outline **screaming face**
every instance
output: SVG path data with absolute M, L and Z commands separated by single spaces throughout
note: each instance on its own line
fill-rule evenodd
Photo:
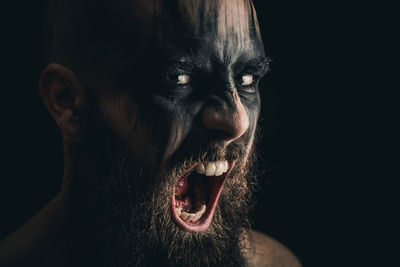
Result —
M 70 153 L 76 170 L 72 184 L 74 192 L 71 207 L 72 218 L 88 254 L 97 252 L 106 243 L 105 258 L 114 263 L 154 264 L 158 261 L 185 265 L 241 264 L 240 241 L 243 230 L 248 227 L 247 214 L 253 175 L 249 174 L 254 157 L 253 148 L 260 105 L 258 82 L 267 70 L 267 63 L 258 29 L 257 19 L 251 2 L 244 0 L 220 1 L 132 1 L 124 0 L 116 7 L 105 1 L 102 13 L 94 15 L 102 18 L 101 31 L 90 32 L 91 40 L 101 40 L 101 44 L 87 48 L 73 47 L 74 53 L 83 56 L 80 65 L 75 67 L 87 92 L 87 103 L 82 122 L 82 136 L 79 142 L 70 144 Z

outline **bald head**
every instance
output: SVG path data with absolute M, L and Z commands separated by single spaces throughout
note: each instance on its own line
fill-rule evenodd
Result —
M 160 56 L 171 50 L 179 49 L 188 50 L 192 53 L 195 48 L 200 46 L 212 53 L 222 61 L 230 61 L 244 53 L 247 48 L 263 52 L 255 10 L 250 0 L 160 0 L 120 0 L 116 1 L 104 0 L 73 0 L 67 1 L 57 0 L 50 3 L 47 37 L 48 51 L 48 60 L 66 65 L 79 72 L 78 68 L 92 68 L 94 61 L 96 66 L 101 62 L 107 65 L 119 64 L 120 58 L 126 58 L 128 52 L 136 62 L 150 60 L 149 56 L 139 59 L 144 55 L 148 54 Z
M 253 42 L 260 42 L 260 37 L 257 19 L 251 1 L 247 0 L 219 0 L 215 1 L 205 0 L 204 1 L 194 0 L 187 1 L 181 0 L 154 0 L 145 2 L 141 7 L 144 11 L 137 8 L 136 1 L 129 1 L 132 17 L 138 18 L 138 22 L 145 29 L 147 29 L 142 33 L 149 37 L 156 37 L 158 43 L 174 42 L 178 39 L 197 39 L 216 47 L 221 55 L 227 55 L 232 48 L 238 53 Z

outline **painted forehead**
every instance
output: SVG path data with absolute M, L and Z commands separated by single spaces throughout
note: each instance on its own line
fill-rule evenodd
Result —
M 170 46 L 185 47 L 193 48 L 196 44 L 202 46 L 207 46 L 215 52 L 222 58 L 226 58 L 228 55 L 244 53 L 246 50 L 263 51 L 256 14 L 253 6 L 250 0 L 158 0 L 142 1 L 136 0 L 130 2 L 130 7 L 131 13 L 141 29 L 144 39 L 150 39 L 163 48 Z M 191 42 L 190 46 L 186 42 Z

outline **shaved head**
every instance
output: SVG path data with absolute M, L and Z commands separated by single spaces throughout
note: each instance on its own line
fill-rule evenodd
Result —
M 138 64 L 148 63 L 149 58 L 142 58 L 143 50 L 154 52 L 155 45 L 160 51 L 161 56 L 167 50 L 171 50 L 177 47 L 193 50 L 194 46 L 202 45 L 226 64 L 253 47 L 259 48 L 253 50 L 261 53 L 258 57 L 263 56 L 263 49 L 256 14 L 253 5 L 250 0 L 207 0 L 203 1 L 195 0 L 151 0 L 147 1 L 133 0 L 120 0 L 116 1 L 102 0 L 88 0 L 84 1 L 74 0 L 56 0 L 50 2 L 46 34 L 47 46 L 47 61 L 52 62 L 58 62 L 82 71 L 86 68 L 92 69 L 99 61 L 108 64 L 115 64 L 128 49 Z

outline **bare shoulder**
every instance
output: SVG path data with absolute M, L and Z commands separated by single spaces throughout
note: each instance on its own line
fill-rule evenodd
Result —
M 245 248 L 244 253 L 246 259 L 249 266 L 276 267 L 301 267 L 302 265 L 294 254 L 287 248 L 282 244 L 270 237 L 266 235 L 259 232 L 253 231 L 249 231 L 244 240 L 245 244 Z

